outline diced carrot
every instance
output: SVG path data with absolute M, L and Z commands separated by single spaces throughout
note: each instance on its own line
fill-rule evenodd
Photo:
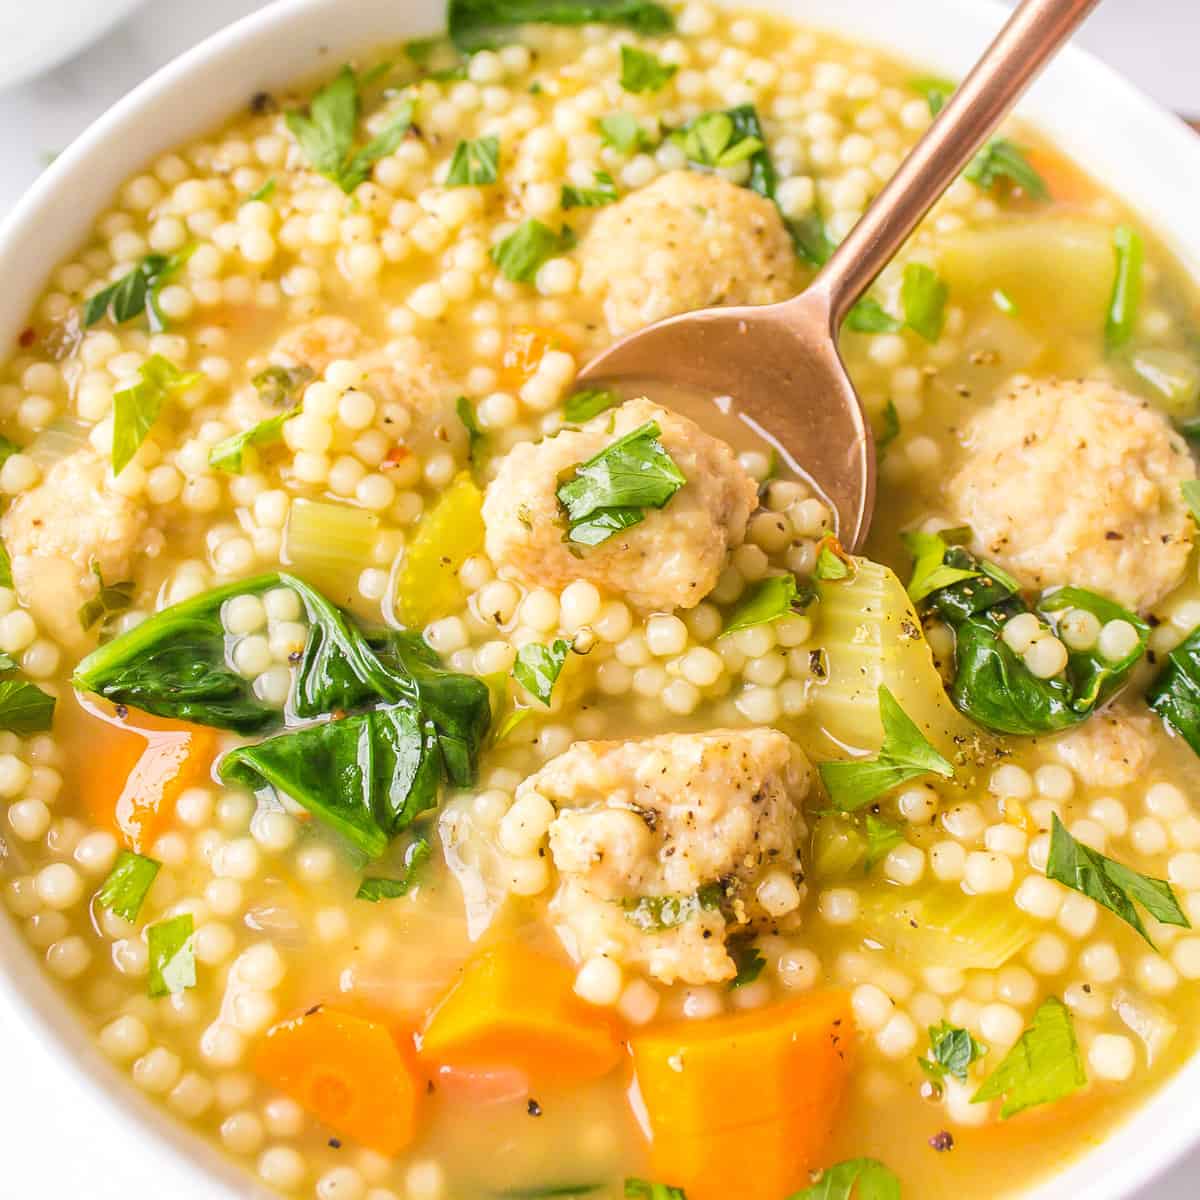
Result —
M 401 1047 L 386 1026 L 335 1008 L 323 1006 L 270 1028 L 254 1057 L 255 1072 L 337 1133 L 390 1158 L 402 1150 L 414 1139 L 426 1087 L 413 1056 Z
M 1089 206 L 1101 193 L 1095 182 L 1067 156 L 1056 150 L 1040 147 L 1028 148 L 1025 153 L 1027 160 L 1045 183 L 1054 205 L 1065 208 L 1077 208 Z
M 569 340 L 555 330 L 533 326 L 519 326 L 513 330 L 503 356 L 501 378 L 506 385 L 515 387 L 520 385 L 533 375 L 546 352 L 553 349 L 571 349 Z
M 212 729 L 130 710 L 126 716 L 106 718 L 80 768 L 80 784 L 87 809 L 95 824 L 114 829 L 131 849 L 141 853 L 172 823 L 175 801 L 187 787 L 206 781 L 218 748 L 217 735 Z
M 616 1066 L 623 1052 L 619 1022 L 607 1012 L 584 1002 L 573 992 L 574 974 L 568 967 L 553 958 L 514 942 L 482 953 L 467 964 L 459 980 L 430 1015 L 420 1040 L 421 1056 L 430 1063 L 466 1068 L 516 1067 L 530 1079 L 563 1083 L 578 1082 L 603 1076 Z
M 810 1169 L 821 1164 L 848 1084 L 855 1031 L 847 993 L 832 990 L 814 993 L 790 1003 L 700 1022 L 684 1021 L 660 1026 L 635 1035 L 631 1040 L 637 1082 L 649 1127 L 653 1178 L 683 1189 L 690 1200 L 777 1200 L 803 1184 Z

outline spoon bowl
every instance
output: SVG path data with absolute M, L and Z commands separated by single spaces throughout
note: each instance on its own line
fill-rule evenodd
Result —
M 667 384 L 694 394 L 730 398 L 741 420 L 757 429 L 782 452 L 792 468 L 808 478 L 823 494 L 836 515 L 838 539 L 848 551 L 860 549 L 868 533 L 874 505 L 876 458 L 873 434 L 839 354 L 836 337 L 844 318 L 939 198 L 964 169 L 1013 104 L 1094 7 L 1099 0 L 1024 0 L 864 214 L 805 291 L 793 299 L 765 306 L 709 308 L 667 318 L 627 336 L 592 360 L 579 375 L 583 383 Z

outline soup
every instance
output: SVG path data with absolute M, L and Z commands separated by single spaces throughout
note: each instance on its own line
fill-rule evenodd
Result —
M 615 24 L 557 24 L 581 7 L 528 5 L 518 29 L 483 4 L 454 4 L 445 37 L 373 54 L 292 95 L 258 95 L 213 136 L 146 164 L 53 277 L 3 367 L 0 756 L 5 904 L 106 1054 L 146 1093 L 280 1194 L 342 1200 L 579 1196 L 675 1199 L 1017 1195 L 1101 1140 L 1196 1049 L 1200 859 L 1194 534 L 1197 304 L 1190 282 L 1122 204 L 1032 131 L 1014 127 L 989 143 L 846 322 L 842 346 L 882 456 L 879 506 L 865 556 L 846 554 L 822 497 L 738 414 L 737 399 L 581 389 L 576 371 L 614 337 L 689 307 L 785 299 L 810 279 L 954 87 L 877 51 L 699 0 L 675 11 L 634 2 Z

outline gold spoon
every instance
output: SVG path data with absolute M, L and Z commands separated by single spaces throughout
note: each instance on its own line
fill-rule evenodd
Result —
M 874 507 L 876 459 L 873 435 L 840 356 L 836 338 L 843 319 L 1043 67 L 1094 7 L 1098 0 L 1025 0 L 809 287 L 793 299 L 768 305 L 703 309 L 662 320 L 620 340 L 589 363 L 579 377 L 584 383 L 660 381 L 698 395 L 733 397 L 740 417 L 759 427 L 801 467 L 835 509 L 839 539 L 851 551 L 862 547 Z

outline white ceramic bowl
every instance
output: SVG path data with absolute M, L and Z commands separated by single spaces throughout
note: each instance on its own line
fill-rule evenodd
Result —
M 158 155 L 220 124 L 257 90 L 273 90 L 333 65 L 363 48 L 432 32 L 443 25 L 444 0 L 283 0 L 217 35 L 159 72 L 92 127 L 44 173 L 0 231 L 0 345 L 10 345 L 53 268 L 76 249 L 118 186 Z M 198 1139 L 166 1118 L 105 1061 L 39 969 L 8 915 L 0 916 L 0 1017 L 9 1038 L 36 1039 L 47 1076 L 30 1093 L 46 1097 L 45 1121 L 55 1127 L 47 1149 L 61 1139 L 79 1161 L 89 1200 L 167 1194 L 174 1200 L 207 1200 L 266 1195 Z M 1137 210 L 1198 278 L 1200 274 L 1200 223 L 1195 216 L 1195 180 L 1200 178 L 1200 140 L 1118 76 L 1080 51 L 1066 51 L 1032 92 L 1020 110 Z M 927 70 L 961 76 L 1007 14 L 987 0 L 749 0 L 806 22 L 885 48 Z M 1200 1140 L 1200 1055 L 1106 1142 L 1025 1200 L 1118 1200 L 1129 1197 Z M 6 1070 L 5 1091 L 19 1086 Z
M 38 74 L 63 61 L 98 39 L 145 0 L 4 0 L 0 5 L 0 88 L 7 87 Z

